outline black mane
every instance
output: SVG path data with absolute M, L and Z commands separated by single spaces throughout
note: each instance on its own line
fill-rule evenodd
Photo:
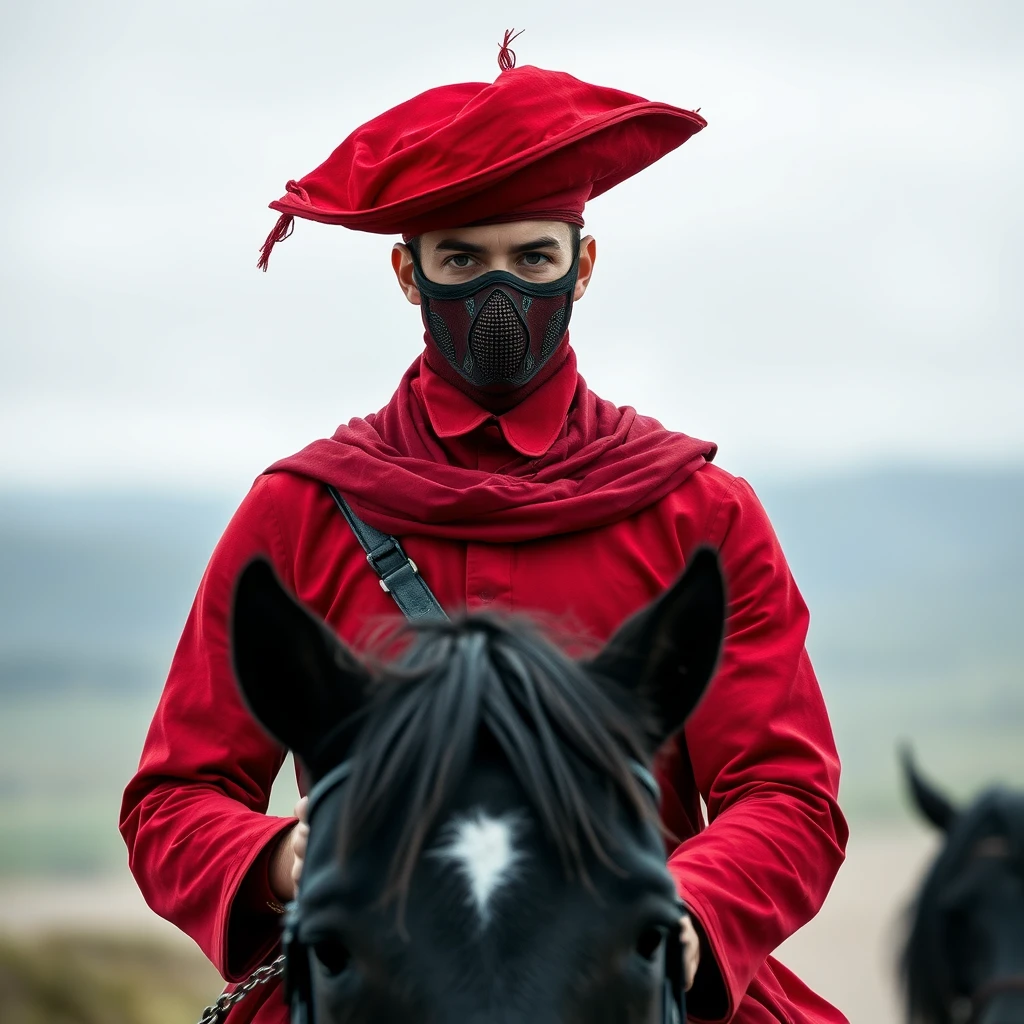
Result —
M 374 696 L 361 719 L 359 734 L 351 751 L 353 771 L 347 783 L 340 828 L 342 858 L 394 813 L 401 798 L 404 825 L 383 898 L 401 897 L 406 891 L 425 839 L 466 772 L 482 736 L 498 746 L 527 795 L 568 870 L 586 878 L 584 859 L 588 852 L 610 864 L 608 850 L 615 842 L 605 806 L 595 806 L 593 779 L 604 777 L 606 793 L 616 792 L 638 816 L 656 821 L 657 807 L 636 780 L 630 761 L 647 761 L 644 715 L 618 704 L 613 694 L 525 623 L 506 624 L 490 616 L 469 615 L 452 622 L 426 623 L 404 627 L 398 638 L 409 645 L 397 665 L 377 667 Z
M 949 982 L 952 972 L 945 941 L 941 895 L 965 868 L 980 841 L 993 836 L 1007 840 L 1011 861 L 1017 871 L 1024 873 L 1024 799 L 1020 794 L 1000 788 L 993 788 L 985 793 L 969 808 L 957 816 L 949 832 L 946 844 L 933 864 L 911 909 L 910 928 L 901 963 L 901 970 L 907 995 L 910 1020 L 952 1024 Z

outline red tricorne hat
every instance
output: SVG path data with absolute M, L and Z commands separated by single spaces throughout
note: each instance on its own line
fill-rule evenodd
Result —
M 295 217 L 376 233 L 414 236 L 430 230 L 525 219 L 561 220 L 582 225 L 583 204 L 656 161 L 707 125 L 698 113 L 581 81 L 565 73 L 524 66 L 516 68 L 508 53 L 508 33 L 499 60 L 503 71 L 493 83 L 454 84 L 431 89 L 383 113 L 351 133 L 318 168 L 297 181 L 288 181 L 285 196 L 269 205 L 282 214 L 262 248 L 259 266 L 265 270 L 274 244 L 290 234 Z

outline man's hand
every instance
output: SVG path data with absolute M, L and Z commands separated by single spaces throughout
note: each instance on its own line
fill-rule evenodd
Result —
M 684 972 L 683 976 L 684 990 L 689 991 L 693 984 L 700 958 L 700 947 L 699 938 L 688 914 L 681 919 L 681 939 L 683 947 Z
M 301 874 L 308 841 L 309 829 L 306 819 L 308 798 L 304 797 L 299 800 L 294 809 L 294 814 L 300 820 L 295 826 L 282 835 L 271 857 L 270 868 L 270 886 L 280 903 L 287 903 L 294 899 Z

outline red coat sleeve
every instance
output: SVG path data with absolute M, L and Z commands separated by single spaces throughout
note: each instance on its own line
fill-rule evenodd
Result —
M 678 847 L 668 861 L 680 893 L 702 926 L 721 975 L 727 1007 L 717 1006 L 715 1019 L 729 1020 L 766 956 L 817 913 L 843 860 L 848 829 L 837 804 L 839 761 L 823 699 L 805 648 L 809 617 L 766 514 L 747 482 L 736 479 L 715 514 L 707 534 L 720 551 L 729 591 L 727 634 L 719 672 L 684 732 L 695 779 L 708 808 L 708 827 Z
M 130 868 L 150 908 L 191 936 L 227 980 L 240 980 L 276 945 L 281 919 L 270 907 L 250 905 L 266 890 L 251 880 L 243 887 L 251 868 L 266 875 L 267 845 L 295 820 L 266 816 L 272 784 L 286 753 L 263 732 L 246 709 L 237 690 L 229 658 L 227 627 L 233 586 L 243 565 L 258 552 L 269 557 L 287 582 L 291 577 L 266 478 L 261 476 L 243 502 L 217 546 L 203 578 L 175 654 L 165 687 L 147 737 L 138 771 L 127 787 L 121 807 L 120 830 L 128 848 Z M 231 927 L 232 918 L 244 918 L 245 928 Z

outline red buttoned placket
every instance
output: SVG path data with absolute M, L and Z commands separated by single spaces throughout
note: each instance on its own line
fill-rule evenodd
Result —
M 471 542 L 466 545 L 466 606 L 469 611 L 495 611 L 509 614 L 514 610 L 512 579 L 514 548 L 509 544 Z M 475 437 L 466 438 L 476 451 L 476 465 L 478 469 L 489 472 L 497 472 L 516 456 L 505 440 L 497 420 L 492 418 L 474 432 Z
M 451 462 L 490 473 L 498 473 L 513 466 L 521 470 L 523 460 L 537 458 L 547 452 L 563 430 L 575 394 L 577 375 L 575 353 L 569 348 L 564 364 L 544 385 L 506 413 L 493 416 L 432 371 L 424 358 L 420 377 L 414 386 L 427 411 L 433 429 L 444 444 Z M 516 612 L 512 581 L 516 548 L 510 544 L 470 542 L 465 545 L 465 606 L 470 611 Z

